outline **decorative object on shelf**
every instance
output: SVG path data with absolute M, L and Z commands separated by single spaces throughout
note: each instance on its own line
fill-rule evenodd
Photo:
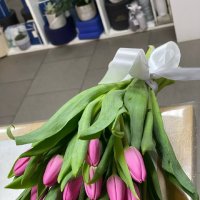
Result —
M 154 18 L 151 5 L 150 0 L 138 0 L 139 5 L 141 6 L 146 18 L 148 28 L 149 27 L 154 27 L 155 25 Z
M 19 22 L 19 21 L 15 12 L 13 9 L 10 9 L 9 11 L 9 15 L 5 17 L 0 19 L 0 26 L 2 26 L 5 30 L 8 26 L 18 24 Z
M 0 27 L 0 58 L 5 57 L 7 55 L 8 51 L 8 45 L 4 35 L 3 29 L 4 28 Z
M 23 32 L 21 32 L 19 31 L 17 36 L 15 38 L 15 42 L 17 47 L 19 47 L 19 49 L 23 50 L 27 50 L 31 45 L 29 37 L 27 33 Z
M 147 29 L 147 24 L 145 16 L 143 10 L 142 12 L 142 8 L 140 5 L 137 9 L 136 7 L 136 11 L 135 15 L 137 20 L 139 24 L 140 30 L 143 31 Z
M 143 31 L 147 29 L 147 24 L 145 16 L 143 11 L 142 10 L 141 6 L 138 5 L 137 2 L 133 1 L 132 3 L 127 5 L 127 7 L 129 11 L 129 20 L 130 28 L 134 31 L 138 30 Z
M 24 189 L 19 199 L 27 199 L 34 194 L 39 199 L 57 199 L 56 197 L 62 195 L 64 200 L 90 199 L 131 200 L 149 199 L 162 199 L 163 192 L 159 178 L 159 173 L 173 185 L 186 194 L 193 200 L 199 200 L 199 195 L 194 185 L 182 168 L 178 160 L 166 133 L 156 96 L 158 92 L 176 80 L 200 80 L 200 68 L 180 68 L 179 64 L 181 55 L 177 43 L 169 42 L 155 49 L 151 46 L 146 54 L 142 49 L 130 48 L 120 48 L 109 65 L 108 70 L 99 85 L 86 90 L 75 96 L 64 105 L 44 124 L 38 129 L 32 131 L 26 135 L 14 136 L 10 126 L 7 130 L 7 135 L 19 145 L 30 144 L 32 148 L 21 154 L 8 174 L 8 178 L 16 177 L 5 188 L 16 189 Z
M 45 33 L 49 41 L 54 45 L 62 45 L 68 43 L 73 40 L 76 36 L 77 35 L 76 30 L 73 19 L 71 16 L 67 18 L 67 22 L 65 26 L 58 29 L 50 29 L 48 25 L 45 25 L 44 27 Z
M 66 19 L 65 15 L 61 7 L 55 2 L 53 2 L 49 1 L 46 6 L 45 9 L 46 16 L 49 24 L 50 29 L 55 30 L 55 29 L 59 29 L 65 26 L 67 22 Z
M 136 9 L 138 6 L 137 2 L 132 2 L 132 3 L 127 5 L 127 9 L 129 10 L 129 25 L 130 29 L 134 32 L 138 30 L 139 28 L 139 24 L 138 19 L 137 21 L 135 14 L 136 16 Z
M 108 0 L 105 0 L 105 6 L 110 23 L 111 27 L 116 30 L 125 30 L 129 28 L 129 16 L 128 11 L 126 5 L 131 1 L 127 0 L 123 0 L 118 3 L 112 3 Z
M 110 2 L 114 4 L 117 3 L 121 2 L 123 0 L 109 0 Z
M 166 0 L 155 0 L 156 8 L 156 10 L 158 14 L 158 16 L 164 16 L 168 14 L 168 12 Z
M 76 20 L 76 26 L 78 30 L 78 35 L 79 39 L 96 39 L 100 37 L 100 36 L 103 32 L 104 31 L 101 19 L 99 15 L 95 15 L 97 16 L 92 19 L 87 21 L 84 21 Z
M 25 26 L 30 39 L 31 45 L 34 45 L 43 44 L 43 42 L 38 31 L 34 21 L 32 20 L 30 21 L 29 19 L 29 21 L 25 23 Z
M 97 10 L 95 4 L 93 0 L 76 0 L 75 2 L 75 6 L 76 12 L 78 16 L 81 21 L 86 21 L 90 20 L 96 16 L 97 14 Z

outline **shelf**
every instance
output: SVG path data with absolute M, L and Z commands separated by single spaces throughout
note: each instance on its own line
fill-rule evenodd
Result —
M 44 50 L 49 49 L 55 48 L 58 47 L 51 44 L 45 44 L 43 45 L 32 45 L 28 50 L 22 51 L 18 48 L 10 48 L 8 53 L 9 57 L 11 55 L 21 54 L 24 53 L 28 53 L 36 51 Z M 130 30 L 131 29 L 121 31 L 117 31 L 113 29 L 110 29 L 109 33 L 103 33 L 99 39 L 106 39 L 121 36 L 123 36 L 140 32 L 141 31 L 138 31 L 134 32 Z M 73 45 L 85 43 L 90 42 L 95 40 L 79 40 L 77 36 L 74 40 L 67 44 L 65 45 Z M 170 24 L 166 24 L 153 27 L 151 28 L 149 28 L 145 31 L 149 31 L 173 26 L 173 23 L 168 23 Z

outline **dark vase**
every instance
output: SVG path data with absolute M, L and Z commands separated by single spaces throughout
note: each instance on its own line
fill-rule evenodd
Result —
M 131 0 L 123 0 L 118 3 L 112 3 L 108 0 L 105 0 L 105 6 L 108 16 L 110 23 L 112 28 L 116 30 L 124 30 L 129 28 L 129 19 L 128 10 L 126 6 L 130 1 Z
M 26 12 L 28 11 L 24 8 L 21 9 L 21 14 L 25 22 L 29 20 L 32 20 L 33 19 L 31 13 L 30 12 Z
M 66 44 L 73 40 L 76 36 L 77 35 L 76 30 L 73 19 L 71 16 L 67 18 L 67 22 L 65 26 L 61 28 L 57 29 L 50 29 L 48 25 L 46 24 L 44 27 L 46 35 L 49 41 L 54 45 L 61 45 Z
M 0 20 L 0 26 L 4 27 L 2 28 L 5 29 L 8 27 L 8 26 L 18 24 L 19 22 L 19 21 L 14 10 L 12 8 L 10 11 L 10 15 L 1 19 Z

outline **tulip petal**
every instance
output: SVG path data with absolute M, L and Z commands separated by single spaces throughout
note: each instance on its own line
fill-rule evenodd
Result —
M 63 194 L 63 200 L 77 200 L 77 199 L 79 195 L 83 180 L 82 181 L 82 177 L 78 177 L 78 178 L 70 180 L 65 187 Z
M 34 186 L 31 190 L 31 200 L 37 200 L 37 186 Z
M 126 190 L 126 196 L 125 200 L 137 200 L 137 198 L 133 196 L 133 195 L 130 189 L 128 187 Z M 140 199 L 140 192 L 138 186 L 135 184 L 134 183 L 134 187 L 137 194 Z
M 18 159 L 14 166 L 14 172 L 15 176 L 19 176 L 23 174 L 27 166 L 30 159 L 30 157 L 26 157 Z
M 100 160 L 101 147 L 99 146 L 101 146 L 100 141 L 99 139 L 94 139 L 90 141 L 88 148 L 87 161 L 89 165 L 93 166 L 97 166 Z
M 97 182 L 90 184 L 86 184 L 85 182 L 85 190 L 87 195 L 90 199 L 95 200 L 99 198 L 101 194 L 102 184 L 102 178 L 96 181 Z M 90 167 L 90 171 L 89 176 L 90 174 L 90 180 L 92 179 L 95 173 L 96 168 L 92 167 Z
M 45 172 L 43 176 L 43 181 L 44 185 L 49 186 L 49 187 L 54 185 L 57 181 L 57 178 L 61 168 L 63 160 L 63 157 L 59 155 L 57 155 L 55 156 L 51 159 L 47 165 L 46 170 L 45 168 Z
M 129 147 L 129 148 L 125 150 L 125 158 L 131 175 L 134 180 L 140 183 L 144 181 L 145 181 L 146 177 L 146 170 L 143 159 L 141 154 L 137 149 L 133 147 Z
M 110 200 L 124 200 L 125 190 L 126 190 L 124 182 L 120 179 L 120 177 L 116 175 L 112 175 L 107 181 L 107 190 Z

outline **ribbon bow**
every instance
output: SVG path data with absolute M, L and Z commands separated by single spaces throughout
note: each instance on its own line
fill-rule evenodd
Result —
M 150 56 L 149 60 L 145 57 L 145 53 L 143 49 L 129 48 L 120 48 L 117 52 L 114 58 L 109 65 L 108 70 L 103 78 L 99 84 L 103 84 L 119 82 L 125 80 L 133 78 L 138 78 L 144 80 L 156 79 L 162 77 L 173 80 L 180 80 L 184 81 L 189 80 L 200 80 L 200 68 L 183 68 L 179 67 L 180 60 L 181 56 L 180 50 L 178 46 L 175 42 L 170 41 L 153 50 L 152 54 Z

